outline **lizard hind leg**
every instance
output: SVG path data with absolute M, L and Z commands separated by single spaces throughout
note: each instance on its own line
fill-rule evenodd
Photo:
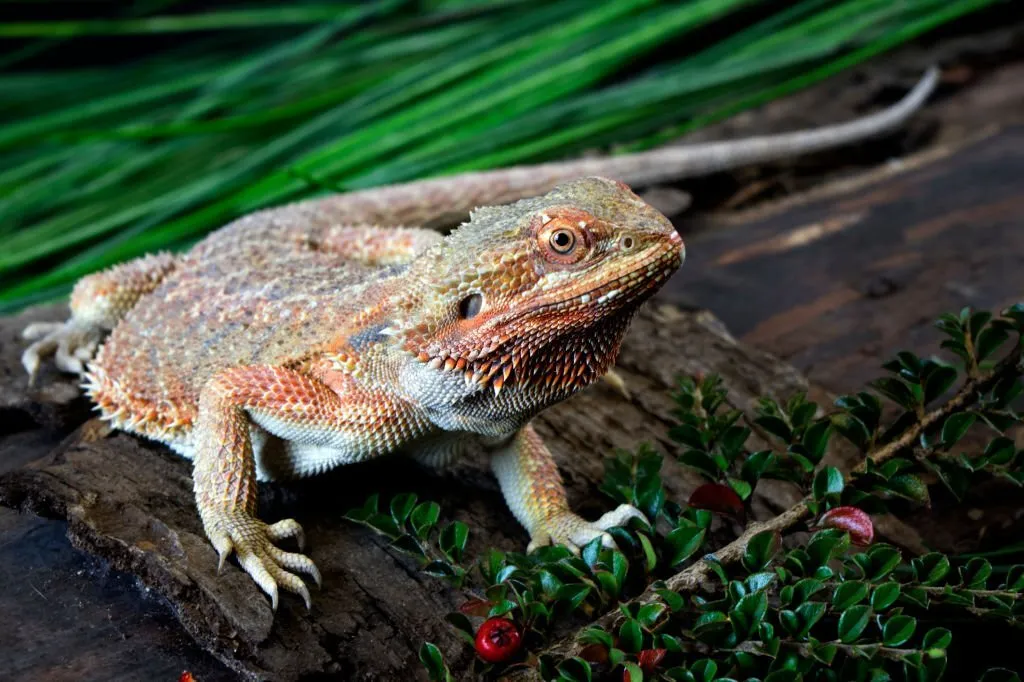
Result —
M 103 339 L 132 308 L 142 296 L 154 290 L 174 268 L 177 261 L 171 254 L 163 253 L 139 258 L 82 278 L 76 285 L 71 295 L 71 317 L 65 322 L 31 324 L 23 330 L 23 337 L 32 342 L 22 354 L 22 363 L 33 382 L 43 358 L 53 356 L 57 367 L 62 371 L 82 375 L 85 370 L 86 363 L 94 357 Z

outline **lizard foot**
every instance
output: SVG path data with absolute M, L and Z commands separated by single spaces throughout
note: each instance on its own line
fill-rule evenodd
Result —
M 30 382 L 34 380 L 42 359 L 52 355 L 56 365 L 61 371 L 82 375 L 85 370 L 85 363 L 93 358 L 105 333 L 100 327 L 76 321 L 72 318 L 65 322 L 47 323 L 33 323 L 26 327 L 22 334 L 25 339 L 34 341 L 22 354 L 21 361 L 30 378 Z
M 578 555 L 582 547 L 597 537 L 601 537 L 603 546 L 610 548 L 616 547 L 613 537 L 605 531 L 610 528 L 624 525 L 632 518 L 645 518 L 641 512 L 631 505 L 623 504 L 614 510 L 605 514 L 595 521 L 589 522 L 567 510 L 553 515 L 544 520 L 532 533 L 531 541 L 527 549 L 528 553 L 539 547 L 551 544 L 563 545 Z
M 305 541 L 301 526 L 292 519 L 283 520 L 273 524 L 267 524 L 243 512 L 214 512 L 204 514 L 204 524 L 209 538 L 219 555 L 218 573 L 222 570 L 226 560 L 233 551 L 242 567 L 271 599 L 273 611 L 277 611 L 279 586 L 302 597 L 308 611 L 311 607 L 311 598 L 306 585 L 296 573 L 307 574 L 321 587 L 321 575 L 313 561 L 303 554 L 284 551 L 272 543 L 290 537 L 296 538 L 301 549 Z

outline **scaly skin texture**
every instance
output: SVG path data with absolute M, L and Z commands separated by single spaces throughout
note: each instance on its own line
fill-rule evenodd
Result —
M 339 465 L 388 454 L 408 454 L 437 465 L 461 455 L 493 453 L 493 466 L 511 510 L 530 532 L 532 546 L 554 542 L 580 547 L 639 513 L 626 505 L 590 524 L 571 512 L 552 456 L 528 423 L 535 414 L 600 378 L 610 368 L 632 314 L 682 263 L 682 242 L 671 223 L 621 183 L 596 177 L 569 182 L 541 197 L 473 212 L 470 221 L 444 238 L 432 231 L 362 225 L 364 212 L 329 220 L 315 202 L 247 217 L 215 233 L 181 256 L 142 259 L 86 278 L 75 289 L 72 320 L 51 333 L 43 351 L 61 347 L 68 335 L 114 327 L 83 375 L 89 395 L 115 427 L 162 441 L 193 461 L 196 502 L 208 536 L 223 560 L 232 553 L 277 606 L 279 588 L 310 598 L 300 574 L 321 580 L 310 558 L 279 549 L 273 542 L 303 533 L 293 519 L 267 524 L 256 518 L 256 481 L 311 475 Z M 111 311 L 119 310 L 122 318 L 111 326 Z M 66 354 L 77 359 L 80 349 L 70 346 Z M 90 300 L 79 291 L 103 292 Z
M 277 606 L 279 587 L 311 600 L 301 574 L 320 582 L 318 569 L 306 555 L 283 551 L 273 543 L 294 536 L 302 543 L 302 528 L 292 519 L 267 524 L 256 518 L 256 482 L 312 475 L 340 465 L 389 454 L 408 454 L 434 466 L 457 457 L 487 454 L 510 509 L 530 533 L 531 547 L 554 542 L 576 548 L 599 536 L 611 544 L 607 529 L 640 514 L 626 504 L 590 523 L 571 512 L 554 459 L 529 422 L 537 413 L 583 389 L 609 371 L 633 313 L 680 267 L 683 243 L 671 224 L 621 182 L 584 175 L 601 174 L 639 183 L 706 172 L 855 141 L 899 125 L 921 103 L 936 82 L 932 72 L 901 102 L 880 114 L 821 130 L 728 143 L 656 150 L 634 155 L 465 174 L 302 202 L 246 216 L 207 237 L 185 254 L 148 256 L 87 277 L 75 285 L 68 322 L 29 326 L 23 364 L 33 377 L 42 357 L 53 354 L 59 368 L 82 374 L 89 395 L 112 426 L 164 442 L 193 461 L 196 503 L 207 534 L 223 561 L 232 554 Z M 480 205 L 512 202 L 509 206 L 479 209 L 448 237 L 415 226 Z

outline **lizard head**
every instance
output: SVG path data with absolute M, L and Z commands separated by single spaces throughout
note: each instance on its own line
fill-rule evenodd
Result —
M 629 322 L 640 305 L 665 283 L 683 261 L 685 247 L 671 223 L 622 183 L 602 178 L 587 178 L 561 185 L 546 195 L 499 207 L 477 209 L 468 221 L 411 264 L 412 294 L 396 304 L 405 311 L 397 327 L 404 348 L 433 370 L 461 375 L 469 387 L 493 389 L 494 394 L 524 391 L 529 405 L 539 409 L 562 399 L 600 377 L 614 361 Z

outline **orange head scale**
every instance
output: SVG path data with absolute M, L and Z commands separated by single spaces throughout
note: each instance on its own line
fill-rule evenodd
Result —
M 602 178 L 586 178 L 561 185 L 548 194 L 505 206 L 480 209 L 440 243 L 415 260 L 407 272 L 406 296 L 394 303 L 400 312 L 393 328 L 403 347 L 432 371 L 461 377 L 468 390 L 509 400 L 531 414 L 564 398 L 599 378 L 613 363 L 629 321 L 641 304 L 663 285 L 682 263 L 685 251 L 680 236 L 665 217 L 634 194 L 625 184 Z

